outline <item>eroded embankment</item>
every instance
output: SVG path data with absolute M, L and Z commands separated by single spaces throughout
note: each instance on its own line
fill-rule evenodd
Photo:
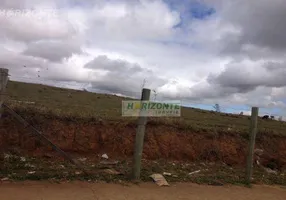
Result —
M 243 165 L 246 159 L 247 145 L 247 136 L 231 132 L 201 133 L 195 132 L 189 129 L 178 128 L 164 124 L 149 122 L 146 130 L 146 134 L 144 146 L 143 158 L 148 159 L 167 159 L 195 161 L 221 161 L 230 165 Z M 136 122 L 124 123 L 120 122 L 72 120 L 46 117 L 35 115 L 33 116 L 29 115 L 28 121 L 62 149 L 66 151 L 94 155 L 102 153 L 106 153 L 111 156 L 124 158 L 131 157 L 133 153 L 136 128 Z M 36 152 L 42 154 L 52 149 L 43 146 L 38 143 L 35 137 L 31 137 L 29 129 L 26 129 L 20 124 L 9 116 L 7 116 L 1 121 L 0 134 L 0 148 L 5 149 L 16 147 L 31 153 Z M 286 168 L 286 137 L 258 134 L 256 148 L 263 149 L 264 153 L 263 157 L 261 161 L 264 165 L 271 165 L 271 168 Z

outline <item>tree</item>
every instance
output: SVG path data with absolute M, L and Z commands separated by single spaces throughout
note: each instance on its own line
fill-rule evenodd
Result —
M 220 107 L 220 105 L 218 104 L 216 104 L 212 107 L 214 108 L 216 112 L 221 112 Z

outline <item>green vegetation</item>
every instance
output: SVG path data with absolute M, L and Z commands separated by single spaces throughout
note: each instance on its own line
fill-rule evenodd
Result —
M 136 118 L 121 116 L 121 101 L 128 99 L 119 96 L 103 94 L 98 94 L 82 91 L 59 88 L 36 84 L 23 83 L 10 81 L 8 84 L 7 95 L 6 103 L 19 112 L 24 113 L 28 111 L 46 115 L 47 114 L 59 117 L 70 117 L 80 119 L 99 119 L 116 121 L 121 120 L 126 122 L 136 120 Z M 166 119 L 162 118 L 150 119 L 148 123 L 156 123 L 174 125 L 178 128 L 190 129 L 194 131 L 203 132 L 210 132 L 219 131 L 235 133 L 248 133 L 249 121 L 249 117 L 232 114 L 221 113 L 192 108 L 183 107 L 181 112 L 182 116 L 179 118 L 175 117 Z M 259 127 L 259 132 L 279 135 L 283 135 L 286 127 L 286 123 L 273 120 L 265 120 L 259 119 L 258 125 Z

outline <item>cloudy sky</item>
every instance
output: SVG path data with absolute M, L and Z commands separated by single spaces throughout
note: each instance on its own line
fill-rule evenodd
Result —
M 229 112 L 232 107 L 238 112 L 252 106 L 258 106 L 264 108 L 263 112 L 286 116 L 286 11 L 286 0 L 204 0 L 200 1 L 190 0 L 0 0 L 0 66 L 9 69 L 12 80 L 47 83 L 74 88 L 85 88 L 92 91 L 121 94 L 131 96 L 140 96 L 140 90 L 144 82 L 146 87 L 156 91 L 158 99 L 179 99 L 191 105 L 195 104 L 199 107 L 206 108 L 218 103 Z

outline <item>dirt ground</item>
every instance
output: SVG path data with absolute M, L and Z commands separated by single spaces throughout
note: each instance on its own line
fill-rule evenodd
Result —
M 225 186 L 221 187 L 217 186 L 207 186 L 185 183 L 181 183 L 173 184 L 169 187 L 160 187 L 152 183 L 145 183 L 138 185 L 125 185 L 117 184 L 97 183 L 77 182 L 56 184 L 47 182 L 19 182 L 17 183 L 4 183 L 0 184 L 0 199 L 11 200 L 28 200 L 32 199 L 37 200 L 63 200 L 67 199 L 71 200 L 75 199 L 80 200 L 112 200 L 119 200 L 123 199 L 128 200 L 132 200 L 136 199 L 141 200 L 146 199 L 150 200 L 154 199 L 166 199 L 164 200 L 174 199 L 211 200 L 226 200 L 230 199 L 235 200 L 249 199 L 254 200 L 271 200 L 269 199 L 281 200 L 286 198 L 286 188 L 282 188 L 279 186 L 253 186 L 253 188 L 248 188 L 237 186 Z

